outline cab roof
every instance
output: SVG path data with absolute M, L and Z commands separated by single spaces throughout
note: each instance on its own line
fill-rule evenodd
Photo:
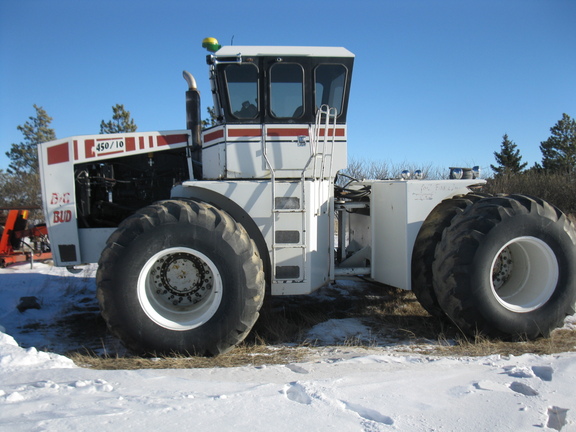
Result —
M 317 47 L 295 46 L 224 46 L 215 53 L 216 57 L 248 56 L 287 56 L 310 57 L 340 57 L 353 58 L 355 55 L 345 48 L 341 47 Z

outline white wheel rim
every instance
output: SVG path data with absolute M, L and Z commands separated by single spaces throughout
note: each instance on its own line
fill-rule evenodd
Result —
M 148 317 L 158 325 L 170 330 L 181 331 L 193 329 L 204 324 L 214 315 L 222 300 L 222 280 L 218 270 L 212 261 L 205 255 L 193 249 L 181 247 L 175 247 L 158 252 L 147 261 L 139 275 L 137 286 L 138 299 L 141 307 Z
M 537 309 L 546 303 L 555 291 L 559 276 L 559 266 L 555 255 L 551 248 L 543 241 L 535 237 L 526 236 L 516 238 L 508 242 L 498 251 L 491 265 L 491 286 L 493 294 L 500 304 L 510 311 L 524 313 Z

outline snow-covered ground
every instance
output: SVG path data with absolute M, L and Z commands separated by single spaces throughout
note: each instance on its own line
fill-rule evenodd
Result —
M 78 367 L 59 353 L 85 346 L 93 351 L 120 350 L 119 343 L 105 334 L 95 311 L 93 267 L 77 275 L 42 264 L 35 264 L 33 271 L 28 264 L 0 269 L 0 431 L 114 431 L 118 430 L 161 431 L 187 430 L 206 431 L 438 431 L 511 431 L 548 430 L 576 431 L 576 352 L 550 356 L 524 355 L 517 357 L 492 356 L 477 358 L 433 357 L 415 354 L 400 354 L 385 347 L 369 349 L 330 347 L 344 336 L 363 337 L 357 332 L 370 331 L 355 320 L 332 320 L 313 329 L 310 336 L 325 343 L 306 362 L 281 365 L 202 369 L 165 369 L 122 371 L 101 371 Z M 40 309 L 17 310 L 22 297 L 37 297 Z

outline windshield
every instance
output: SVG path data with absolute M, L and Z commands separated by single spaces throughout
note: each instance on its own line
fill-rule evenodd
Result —
M 304 72 L 302 66 L 298 64 L 279 63 L 273 65 L 270 70 L 270 105 L 271 115 L 278 118 L 298 118 L 302 116 L 304 112 L 303 108 L 304 92 Z

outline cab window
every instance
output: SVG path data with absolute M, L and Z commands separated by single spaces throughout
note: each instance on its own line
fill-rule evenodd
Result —
M 302 66 L 298 64 L 282 63 L 277 63 L 272 66 L 270 70 L 270 109 L 272 117 L 281 118 L 300 118 L 304 113 L 304 72 Z
M 233 116 L 240 119 L 253 119 L 257 117 L 259 112 L 258 81 L 258 70 L 256 66 L 252 64 L 239 64 L 237 65 L 228 65 L 225 70 L 230 110 Z
M 317 108 L 325 104 L 337 110 L 339 116 L 342 112 L 344 100 L 346 77 L 347 70 L 343 65 L 335 64 L 324 64 L 318 66 L 315 71 L 315 103 Z

